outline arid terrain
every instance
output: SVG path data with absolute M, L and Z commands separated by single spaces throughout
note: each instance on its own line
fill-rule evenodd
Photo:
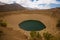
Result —
M 7 27 L 6 28 L 2 27 L 0 27 L 0 31 L 3 31 L 4 35 L 4 36 L 1 37 L 4 38 L 0 40 L 23 40 L 27 39 L 27 37 L 29 34 L 29 32 L 24 30 L 18 27 L 20 26 L 18 24 L 25 20 L 38 20 L 45 24 L 46 27 L 47 28 L 41 31 L 39 31 L 42 35 L 43 32 L 47 32 L 47 31 L 52 34 L 56 36 L 60 31 L 60 30 L 57 30 L 56 25 L 58 20 L 60 20 L 60 8 L 52 8 L 54 9 L 42 10 L 29 10 L 25 9 L 27 10 L 23 9 L 25 10 L 12 11 L 5 11 L 7 12 L 4 11 L 0 12 L 0 19 L 2 19 L 7 23 Z M 59 36 L 60 36 L 60 35 L 59 34 Z

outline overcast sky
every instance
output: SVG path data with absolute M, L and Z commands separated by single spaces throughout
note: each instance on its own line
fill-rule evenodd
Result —
M 2 2 L 10 4 L 11 3 L 15 2 L 23 6 L 24 7 L 26 7 L 36 9 L 48 9 L 58 7 L 60 7 L 60 0 L 0 0 Z

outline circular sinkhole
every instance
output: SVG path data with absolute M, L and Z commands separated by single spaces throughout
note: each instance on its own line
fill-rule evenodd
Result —
M 29 31 L 39 31 L 45 29 L 46 27 L 41 21 L 35 20 L 26 20 L 24 21 L 20 23 L 19 22 L 19 27 L 24 30 Z

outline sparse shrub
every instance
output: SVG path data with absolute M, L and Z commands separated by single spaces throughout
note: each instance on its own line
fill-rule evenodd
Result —
M 0 39 L 2 37 L 3 33 L 3 31 L 0 31 Z
M 7 27 L 7 23 L 2 20 L 0 20 L 0 26 L 3 27 Z
M 58 20 L 56 26 L 57 30 L 60 30 L 60 20 Z
M 43 36 L 45 40 L 50 40 L 55 37 L 51 34 L 47 32 L 42 34 L 44 35 Z
M 3 33 L 3 31 L 0 31 L 0 38 Z
M 32 31 L 30 32 L 31 40 L 42 40 L 42 36 L 38 33 L 40 32 Z
M 0 31 L 0 40 L 4 40 L 3 39 L 4 32 L 2 31 Z
M 58 20 L 56 27 L 60 27 L 60 20 Z

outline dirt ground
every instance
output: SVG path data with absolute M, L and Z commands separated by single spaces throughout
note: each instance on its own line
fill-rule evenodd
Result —
M 19 29 L 19 25 L 17 25 L 23 21 L 28 20 L 38 20 L 42 22 L 46 27 L 47 28 L 41 31 L 39 31 L 42 35 L 43 32 L 47 32 L 47 31 L 52 34 L 55 35 L 56 35 L 56 32 L 57 34 L 59 30 L 57 30 L 56 26 L 58 18 L 59 20 L 60 18 L 59 14 L 54 15 L 56 14 L 52 14 L 52 12 L 45 12 L 41 11 L 43 12 L 39 11 L 24 11 L 22 12 L 17 11 L 13 12 L 4 12 L 7 13 L 12 13 L 7 15 L 5 13 L 5 16 L 0 19 L 3 19 L 7 24 L 7 28 L 0 27 L 0 31 L 3 31 L 4 32 L 4 36 L 2 36 L 3 39 L 1 40 L 27 40 L 27 37 L 29 34 L 30 33 L 20 28 Z M 2 13 L 1 15 L 3 15 Z

